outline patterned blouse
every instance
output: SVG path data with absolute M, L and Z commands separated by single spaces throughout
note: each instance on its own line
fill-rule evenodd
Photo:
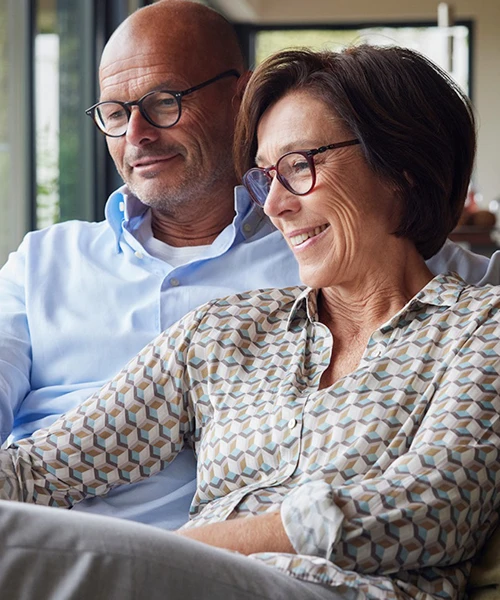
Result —
M 105 493 L 114 486 L 139 480 L 162 470 L 186 444 L 194 447 L 198 460 L 198 486 L 187 527 L 278 510 L 297 554 L 261 553 L 251 556 L 303 580 L 358 589 L 370 599 L 461 599 L 472 559 L 496 523 L 500 496 L 500 329 L 499 325 L 500 287 L 471 288 L 454 275 L 437 276 L 392 318 L 372 334 L 357 370 L 320 391 L 320 377 L 329 364 L 334 341 L 328 329 L 318 321 L 315 291 L 301 287 L 250 292 L 206 304 L 192 312 L 152 342 L 110 382 L 84 404 L 0 455 L 0 497 L 67 507 L 84 498 Z

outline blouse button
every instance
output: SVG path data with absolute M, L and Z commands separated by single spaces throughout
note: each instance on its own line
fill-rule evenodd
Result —
M 289 429 L 292 429 L 296 427 L 297 423 L 296 419 L 293 418 L 289 420 L 288 425 Z

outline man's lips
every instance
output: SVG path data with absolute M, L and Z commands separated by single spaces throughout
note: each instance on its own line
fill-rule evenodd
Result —
M 179 155 L 177 153 L 172 155 L 162 156 L 148 157 L 142 158 L 131 163 L 130 162 L 130 166 L 134 169 L 146 169 L 168 161 Z

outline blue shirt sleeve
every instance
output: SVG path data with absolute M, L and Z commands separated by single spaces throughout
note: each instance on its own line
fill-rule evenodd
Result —
M 30 335 L 26 311 L 25 286 L 25 240 L 17 252 L 11 254 L 6 264 L 0 271 L 0 443 L 4 442 L 11 432 L 15 415 L 22 401 L 30 389 L 31 351 Z

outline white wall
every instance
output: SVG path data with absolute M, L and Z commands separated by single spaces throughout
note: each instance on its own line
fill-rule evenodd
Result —
M 477 179 L 486 207 L 493 198 L 500 198 L 500 0 L 450 0 L 456 19 L 470 19 L 474 21 L 473 62 L 473 99 L 478 113 L 479 135 L 477 170 Z M 438 2 L 434 0 L 233 0 L 224 2 L 225 10 L 233 12 L 232 18 L 244 21 L 243 14 L 252 14 L 255 21 L 264 24 L 274 23 L 285 24 L 367 22 L 425 21 L 436 20 Z M 246 9 L 244 13 L 238 14 L 239 3 Z

